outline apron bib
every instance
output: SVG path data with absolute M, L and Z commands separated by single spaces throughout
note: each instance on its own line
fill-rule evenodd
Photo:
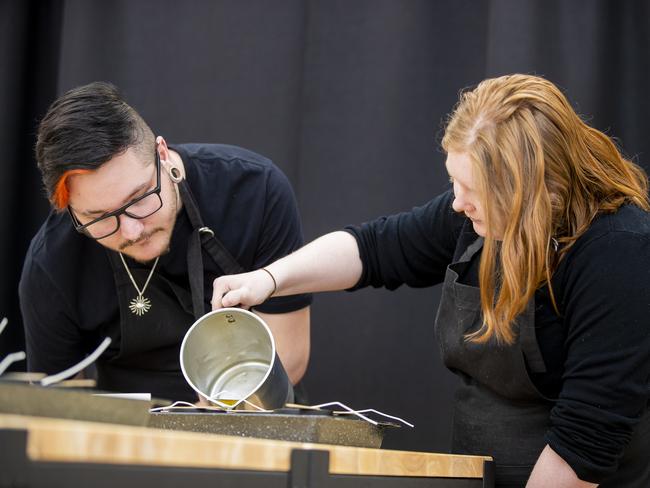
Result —
M 512 345 L 501 345 L 491 338 L 487 343 L 477 344 L 465 341 L 465 335 L 479 329 L 482 324 L 479 288 L 461 283 L 457 279 L 468 267 L 473 256 L 481 250 L 484 240 L 480 237 L 471 243 L 460 257 L 447 268 L 440 304 L 435 323 L 436 335 L 445 365 L 461 378 L 461 384 L 455 395 L 453 423 L 452 452 L 459 454 L 489 455 L 494 458 L 496 467 L 496 487 L 524 487 L 536 461 L 545 445 L 544 435 L 549 427 L 550 411 L 554 401 L 544 397 L 533 384 L 528 372 L 543 373 L 547 370 L 535 335 L 534 297 L 515 322 L 516 339 Z M 650 450 L 650 418 L 647 410 L 644 419 L 636 431 L 617 472 L 601 484 L 600 488 L 650 486 L 650 464 L 647 454 Z
M 205 227 L 187 181 L 183 180 L 178 185 L 183 205 L 193 229 L 189 239 L 187 255 L 190 286 L 191 292 L 167 279 L 160 273 L 154 273 L 144 295 L 151 301 L 152 309 L 140 316 L 133 314 L 129 308 L 129 303 L 137 294 L 117 253 L 106 250 L 112 267 L 117 291 L 120 314 L 120 325 L 114 328 L 111 337 L 118 348 L 110 359 L 100 358 L 97 362 L 98 388 L 113 391 L 136 392 L 151 392 L 153 396 L 193 402 L 197 400 L 197 395 L 185 381 L 180 367 L 179 356 L 180 346 L 185 334 L 194 321 L 206 313 L 208 307 L 204 299 L 206 293 L 203 280 L 203 249 L 226 275 L 245 271 L 215 236 L 213 231 Z M 136 283 L 145 283 L 151 269 L 130 268 Z

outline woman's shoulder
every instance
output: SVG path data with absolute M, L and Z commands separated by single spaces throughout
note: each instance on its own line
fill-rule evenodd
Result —
M 616 212 L 606 213 L 599 216 L 594 223 L 594 226 L 598 226 L 602 222 L 606 226 L 610 232 L 628 232 L 642 236 L 650 237 L 650 212 L 646 211 L 635 205 L 629 204 L 620 207 Z
M 631 242 L 646 241 L 650 240 L 650 213 L 642 209 L 635 205 L 628 204 L 620 207 L 617 211 L 613 212 L 601 213 L 595 218 L 590 226 L 580 238 L 576 241 L 575 246 L 576 250 L 584 247 L 596 245 L 604 245 L 608 246 L 614 243 L 622 244 L 625 242 Z
M 583 277 L 585 273 L 590 274 L 602 272 L 606 270 L 612 278 L 620 274 L 624 275 L 630 272 L 638 273 L 639 269 L 650 269 L 650 213 L 634 205 L 624 205 L 614 212 L 600 214 L 594 220 L 590 226 L 575 242 L 558 268 L 559 275 L 565 278 L 572 276 Z

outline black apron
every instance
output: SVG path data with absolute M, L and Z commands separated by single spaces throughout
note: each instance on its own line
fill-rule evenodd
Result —
M 512 345 L 499 345 L 492 339 L 483 345 L 465 341 L 465 335 L 479 329 L 482 324 L 479 288 L 458 282 L 458 278 L 467 268 L 473 256 L 482 248 L 484 238 L 478 238 L 468 246 L 461 256 L 447 268 L 440 305 L 435 322 L 436 335 L 445 365 L 463 380 L 455 395 L 453 423 L 452 452 L 458 454 L 491 455 L 496 463 L 496 487 L 524 487 L 536 461 L 545 445 L 544 435 L 549 426 L 549 415 L 554 401 L 543 396 L 534 385 L 528 373 L 544 373 L 546 369 L 535 335 L 534 298 L 515 322 L 516 340 Z M 650 416 L 647 409 L 645 415 L 635 432 L 616 473 L 601 484 L 601 488 L 650 486 Z
M 117 289 L 120 317 L 119 326 L 111 331 L 112 342 L 108 359 L 103 357 L 97 361 L 98 387 L 103 390 L 129 392 L 151 392 L 155 397 L 194 402 L 198 396 L 186 382 L 181 371 L 179 359 L 180 345 L 185 334 L 194 321 L 206 313 L 208 309 L 204 299 L 205 295 L 202 251 L 205 250 L 225 274 L 236 274 L 244 271 L 211 230 L 205 227 L 187 181 L 183 179 L 178 185 L 184 209 L 188 216 L 193 230 L 189 238 L 187 255 L 190 292 L 155 271 L 144 294 L 151 302 L 151 309 L 140 317 L 129 310 L 129 302 L 138 295 L 117 253 L 107 250 Z M 130 269 L 137 284 L 145 284 L 151 269 L 136 268 Z

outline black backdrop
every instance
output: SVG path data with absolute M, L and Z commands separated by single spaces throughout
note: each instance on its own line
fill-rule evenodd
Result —
M 458 90 L 488 77 L 512 72 L 541 73 L 563 88 L 576 107 L 595 126 L 617 137 L 624 151 L 648 168 L 650 7 L 648 1 L 450 0 L 226 0 L 212 1 L 0 0 L 0 264 L 0 314 L 10 317 L 10 325 L 1 338 L 0 355 L 20 349 L 23 343 L 16 291 L 21 264 L 28 242 L 47 212 L 32 154 L 36 122 L 57 94 L 93 80 L 112 80 L 157 132 L 173 142 L 222 142 L 241 145 L 269 156 L 286 172 L 296 190 L 307 240 L 341 226 L 419 205 L 447 187 L 442 154 L 438 148 L 442 120 L 456 101 Z M 448 447 L 452 391 L 455 380 L 441 365 L 431 328 L 438 300 L 438 289 L 403 289 L 390 293 L 379 289 L 318 295 L 313 307 L 312 357 L 306 380 L 313 402 L 339 400 L 357 408 L 372 407 L 410 419 L 417 427 L 389 433 L 385 445 L 392 448 L 443 451 Z

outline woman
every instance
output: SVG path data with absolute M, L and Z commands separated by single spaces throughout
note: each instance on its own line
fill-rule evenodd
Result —
M 291 255 L 255 272 L 218 278 L 214 284 L 213 307 L 258 304 L 272 296 L 369 286 L 395 288 L 403 284 L 422 286 L 445 282 L 436 321 L 436 333 L 446 366 L 463 379 L 455 398 L 452 452 L 493 455 L 497 465 L 497 486 L 609 487 L 650 486 L 650 416 L 648 412 L 648 380 L 650 373 L 650 206 L 647 195 L 647 178 L 640 168 L 623 158 L 607 136 L 583 123 L 554 84 L 535 76 L 515 75 L 482 81 L 475 90 L 464 93 L 448 122 L 442 143 L 454 189 L 411 211 L 325 235 Z

